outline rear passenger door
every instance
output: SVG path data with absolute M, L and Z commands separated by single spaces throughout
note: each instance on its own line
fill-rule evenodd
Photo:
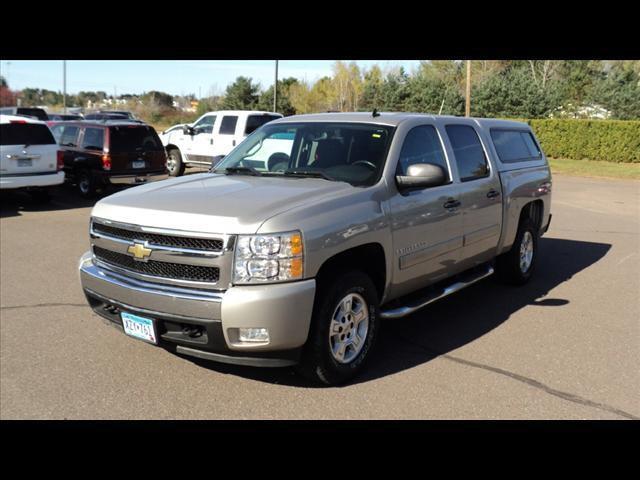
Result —
M 464 237 L 461 259 L 461 267 L 466 269 L 489 260 L 495 255 L 501 231 L 502 215 L 502 208 L 501 187 L 498 173 L 489 162 L 487 151 L 476 128 L 471 124 L 446 124 L 445 129 L 456 164 L 460 182 L 459 197 L 463 225 Z
M 218 121 L 218 126 L 213 131 L 218 133 L 214 137 L 213 156 L 226 155 L 237 145 L 238 141 L 236 137 L 236 132 L 238 129 L 238 115 L 230 115 L 226 114 L 221 117 L 220 123 Z
M 462 215 L 458 209 L 446 206 L 451 199 L 457 196 L 458 185 L 452 182 L 453 176 L 439 133 L 433 125 L 426 124 L 413 127 L 407 133 L 402 144 L 395 175 L 404 175 L 410 165 L 418 163 L 432 163 L 442 167 L 448 178 L 448 183 L 444 185 L 396 194 L 390 199 L 391 228 L 395 255 L 394 282 L 395 294 L 402 295 L 448 276 L 456 270 L 463 242 Z

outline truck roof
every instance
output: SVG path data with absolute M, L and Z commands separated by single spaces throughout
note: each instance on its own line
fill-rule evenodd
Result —
M 240 116 L 245 115 L 271 115 L 282 116 L 282 114 L 274 112 L 265 111 L 249 110 L 217 110 L 213 111 L 209 111 L 202 115 L 219 114 L 236 115 Z
M 269 124 L 295 122 L 301 121 L 308 122 L 353 122 L 397 126 L 404 121 L 412 119 L 421 118 L 429 119 L 438 122 L 446 122 L 446 120 L 467 121 L 474 122 L 481 126 L 488 127 L 523 127 L 528 128 L 527 123 L 511 120 L 507 120 L 488 118 L 462 117 L 447 115 L 432 115 L 420 113 L 404 112 L 378 112 L 377 116 L 373 117 L 372 112 L 329 112 L 327 113 L 320 113 L 297 115 L 286 117 L 272 121 Z

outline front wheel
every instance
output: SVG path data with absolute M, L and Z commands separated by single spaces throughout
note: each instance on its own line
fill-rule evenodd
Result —
M 183 175 L 185 168 L 179 149 L 174 148 L 167 151 L 167 168 L 169 176 L 175 177 Z
M 496 272 L 499 279 L 508 284 L 515 285 L 522 285 L 528 282 L 534 271 L 537 259 L 538 243 L 538 230 L 535 225 L 530 219 L 526 218 L 521 221 L 514 243 L 510 250 L 504 254 L 499 256 L 496 261 Z
M 379 326 L 378 309 L 378 298 L 376 288 L 368 276 L 358 270 L 334 275 L 339 278 L 327 285 L 319 285 L 312 320 L 309 339 L 303 352 L 301 364 L 297 367 L 301 374 L 314 381 L 329 385 L 336 385 L 346 382 L 361 371 L 370 353 L 376 339 Z

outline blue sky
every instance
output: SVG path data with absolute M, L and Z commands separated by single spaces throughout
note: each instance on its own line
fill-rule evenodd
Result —
M 240 75 L 250 77 L 265 88 L 272 84 L 274 75 L 274 61 L 267 60 L 209 61 L 192 60 L 164 61 L 85 61 L 67 61 L 67 92 L 72 94 L 81 91 L 104 91 L 111 95 L 115 91 L 117 95 L 128 93 L 140 93 L 151 90 L 157 90 L 176 95 L 194 93 L 197 97 L 201 91 L 202 96 L 222 93 L 227 85 Z M 40 61 L 6 60 L 0 61 L 0 72 L 8 81 L 10 88 L 18 90 L 28 87 L 62 91 L 63 73 L 62 61 Z M 294 77 L 312 82 L 323 76 L 330 75 L 334 60 L 281 60 L 279 64 L 279 78 Z M 361 68 L 368 68 L 374 64 L 387 68 L 402 66 L 409 72 L 420 64 L 418 60 L 364 60 L 356 61 Z

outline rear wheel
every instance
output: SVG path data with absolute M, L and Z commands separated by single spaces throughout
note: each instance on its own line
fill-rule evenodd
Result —
M 78 171 L 76 180 L 77 182 L 78 189 L 82 197 L 87 198 L 92 198 L 96 195 L 97 191 L 97 182 L 95 178 L 88 169 L 83 169 Z
M 360 372 L 369 356 L 376 338 L 379 324 L 377 291 L 370 278 L 361 271 L 335 273 L 336 280 L 327 286 L 319 284 L 308 341 L 305 347 L 298 370 L 304 376 L 314 381 L 328 385 L 336 385 L 346 382 Z
M 522 285 L 528 282 L 534 271 L 537 259 L 538 237 L 538 230 L 532 220 L 528 218 L 524 218 L 520 223 L 518 231 L 513 245 L 509 251 L 504 254 L 499 256 L 496 261 L 496 272 L 500 280 L 507 284 L 518 285 Z
M 178 149 L 170 149 L 167 153 L 167 168 L 169 176 L 175 177 L 183 175 L 185 169 L 185 165 L 182 161 L 181 155 Z

